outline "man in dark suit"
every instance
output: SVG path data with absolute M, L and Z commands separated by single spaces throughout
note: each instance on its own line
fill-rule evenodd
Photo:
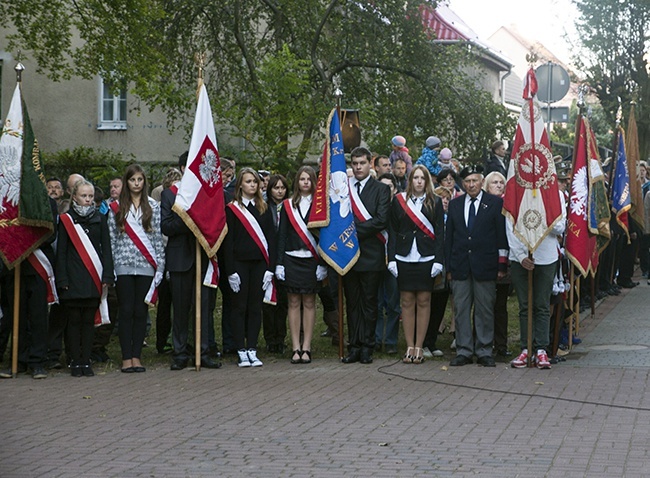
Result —
M 359 242 L 360 256 L 356 264 L 343 278 L 349 333 L 349 354 L 342 359 L 343 363 L 360 362 L 366 364 L 372 363 L 372 354 L 375 344 L 375 333 L 378 310 L 378 291 L 386 266 L 386 248 L 381 233 L 387 228 L 390 202 L 390 187 L 370 177 L 371 157 L 370 151 L 362 147 L 357 147 L 351 153 L 351 164 L 354 176 L 350 181 L 350 187 L 355 189 L 364 209 L 367 213 L 367 217 L 359 217 L 355 211 L 355 225 Z
M 503 141 L 495 141 L 491 147 L 491 154 L 486 162 L 484 170 L 485 176 L 493 171 L 497 171 L 507 178 L 508 161 L 506 159 L 506 149 Z
M 162 191 L 161 200 L 161 232 L 169 238 L 165 251 L 166 255 L 166 269 L 170 274 L 170 282 L 174 317 L 172 327 L 172 336 L 174 349 L 171 370 L 181 370 L 187 367 L 191 354 L 188 344 L 190 313 L 194 310 L 195 270 L 196 239 L 191 231 L 177 214 L 171 210 L 175 202 L 177 188 L 168 188 Z M 221 363 L 209 357 L 208 335 L 207 331 L 209 321 L 213 320 L 213 312 L 216 300 L 216 290 L 205 286 L 201 286 L 201 343 L 194 346 L 201 346 L 201 366 L 207 368 L 221 368 Z M 208 260 L 205 252 L 201 250 L 202 277 L 207 269 Z M 180 171 L 184 171 L 187 160 L 187 152 L 179 157 Z
M 472 363 L 475 353 L 481 366 L 494 367 L 495 362 L 492 356 L 492 346 L 494 331 L 494 305 L 496 298 L 496 278 L 505 276 L 507 264 L 508 245 L 502 211 L 503 202 L 501 198 L 483 192 L 481 188 L 483 183 L 482 167 L 473 165 L 463 169 L 460 173 L 466 193 L 450 202 L 446 226 L 445 249 L 445 260 L 454 300 L 457 355 L 451 362 L 450 366 L 460 366 Z M 471 322 L 472 307 L 474 305 L 474 329 Z

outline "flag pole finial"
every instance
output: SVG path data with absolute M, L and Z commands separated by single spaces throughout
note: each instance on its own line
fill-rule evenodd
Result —
M 585 96 L 589 89 L 588 85 L 584 84 L 583 84 L 578 87 L 578 94 L 577 105 L 581 114 L 584 112 L 585 104 Z
M 526 60 L 530 67 L 532 68 L 535 63 L 536 63 L 538 59 L 538 55 L 532 50 L 526 56 Z
M 618 98 L 618 107 L 616 115 L 616 122 L 617 128 L 621 123 L 623 118 L 622 103 L 620 96 Z
M 198 94 L 198 89 L 203 85 L 204 81 L 204 73 L 205 61 L 206 55 L 204 51 L 200 53 L 196 53 L 194 57 L 195 62 L 198 68 L 198 77 L 197 96 Z
M 334 96 L 336 100 L 336 104 L 337 110 L 340 110 L 341 104 L 341 99 L 343 95 L 343 93 L 340 87 L 341 82 L 340 77 L 339 75 L 335 75 L 332 80 L 334 88 Z
M 21 59 L 22 55 L 20 50 L 19 50 L 16 58 L 17 62 L 16 66 L 14 68 L 16 72 L 17 78 L 17 82 L 20 83 L 22 82 L 22 73 L 25 69 L 25 66 L 22 64 Z

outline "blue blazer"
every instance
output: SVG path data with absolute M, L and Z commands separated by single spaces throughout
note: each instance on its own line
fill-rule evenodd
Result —
M 477 213 L 472 233 L 467 230 L 464 214 L 465 194 L 451 201 L 449 205 L 446 227 L 445 244 L 445 252 L 446 270 L 451 273 L 452 280 L 467 280 L 470 276 L 479 281 L 496 281 L 499 268 L 499 250 L 508 250 L 508 245 L 505 228 L 505 219 L 502 213 L 503 200 L 499 197 L 483 192 L 480 204 L 478 206 Z M 503 271 L 507 264 L 502 263 Z

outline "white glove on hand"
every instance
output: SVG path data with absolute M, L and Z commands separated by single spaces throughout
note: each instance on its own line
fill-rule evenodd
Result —
M 433 278 L 435 277 L 443 271 L 443 268 L 442 264 L 434 262 L 432 266 L 431 273 L 431 277 Z
M 230 287 L 234 293 L 238 293 L 240 291 L 241 281 L 240 277 L 238 273 L 234 273 L 229 276 L 228 275 L 228 280 Z
M 163 280 L 164 276 L 164 272 L 160 270 L 157 270 L 155 273 L 153 281 L 155 287 L 158 287 Z
M 283 281 L 285 280 L 285 267 L 282 265 L 277 265 L 275 269 L 275 276 L 278 280 Z
M 396 261 L 390 261 L 387 267 L 389 272 L 396 278 L 398 277 L 398 272 L 397 265 Z
M 327 277 L 328 274 L 326 266 L 318 265 L 316 271 L 316 278 L 319 282 L 323 280 Z
M 267 290 L 270 285 L 271 285 L 274 274 L 273 273 L 269 271 L 265 271 L 264 276 L 262 282 L 262 288 L 263 290 Z

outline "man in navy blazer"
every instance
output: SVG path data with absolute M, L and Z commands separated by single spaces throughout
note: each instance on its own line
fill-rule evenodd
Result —
M 494 304 L 496 297 L 496 279 L 505 276 L 507 265 L 508 244 L 505 228 L 505 221 L 502 211 L 503 202 L 501 198 L 482 192 L 483 178 L 481 166 L 472 165 L 463 169 L 460 173 L 466 193 L 450 202 L 446 226 L 445 249 L 446 268 L 451 285 L 455 309 L 455 317 L 457 356 L 451 361 L 450 366 L 460 366 L 472 363 L 474 353 L 480 366 L 495 367 L 495 362 L 492 356 L 492 346 L 494 331 Z M 474 329 L 471 322 L 472 305 L 474 309 Z

